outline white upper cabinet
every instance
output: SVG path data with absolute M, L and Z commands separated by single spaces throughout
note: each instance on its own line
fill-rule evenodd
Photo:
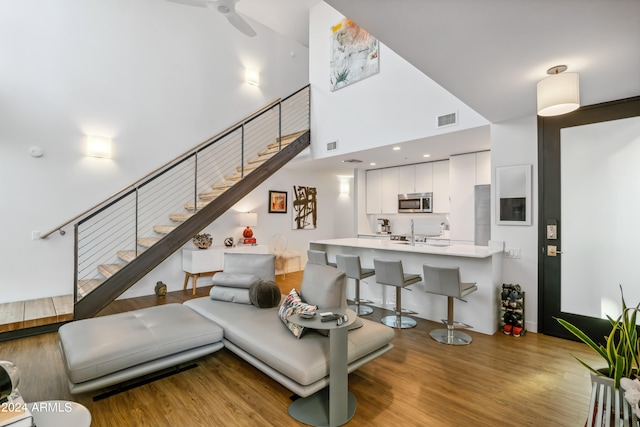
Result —
M 450 188 L 449 165 L 449 160 L 445 160 L 431 163 L 433 171 L 433 190 L 432 188 L 433 196 L 433 213 L 450 213 Z
M 377 214 L 382 212 L 382 170 L 371 170 L 366 172 L 366 210 L 367 214 Z
M 398 175 L 398 168 L 383 169 L 367 171 L 366 194 L 367 194 L 366 205 L 366 214 L 397 213 Z
M 416 193 L 416 165 L 408 165 L 404 166 L 398 167 L 398 189 L 397 193 L 401 194 L 408 193 Z
M 366 188 L 366 214 L 383 214 L 397 213 L 397 195 L 403 193 L 418 193 L 433 192 L 433 213 L 448 213 L 450 208 L 449 199 L 449 160 L 433 162 L 405 166 L 367 171 Z
M 390 168 L 386 169 L 382 169 L 382 213 L 397 213 L 397 209 L 398 181 L 399 177 L 398 168 Z
M 433 163 L 424 163 L 415 165 L 415 193 L 426 193 L 434 191 L 433 180 Z

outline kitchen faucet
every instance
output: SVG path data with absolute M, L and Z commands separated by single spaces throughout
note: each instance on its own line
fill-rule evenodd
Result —
M 411 219 L 411 245 L 414 246 L 415 246 L 414 226 L 414 221 L 415 220 Z

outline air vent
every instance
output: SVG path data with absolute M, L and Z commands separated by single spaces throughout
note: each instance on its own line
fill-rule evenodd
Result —
M 437 119 L 437 126 L 438 128 L 448 126 L 456 125 L 457 123 L 457 113 L 451 113 L 446 115 L 438 116 Z
M 362 163 L 362 160 L 356 159 L 345 159 L 347 160 L 342 160 L 343 163 Z
M 337 147 L 337 141 L 335 141 L 327 143 L 327 151 L 335 150 Z

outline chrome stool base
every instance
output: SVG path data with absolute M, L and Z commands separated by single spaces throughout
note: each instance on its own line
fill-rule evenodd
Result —
M 381 322 L 387 326 L 394 328 L 403 329 L 412 328 L 416 326 L 417 322 L 413 319 L 409 317 L 403 316 L 392 315 L 390 316 L 386 316 L 381 319 Z
M 366 315 L 370 314 L 374 311 L 371 307 L 364 305 L 349 305 L 348 307 L 349 309 L 354 311 L 357 315 Z
M 472 341 L 472 337 L 465 333 L 458 330 L 450 329 L 437 329 L 430 332 L 430 336 L 435 340 L 441 343 L 451 345 L 469 345 Z

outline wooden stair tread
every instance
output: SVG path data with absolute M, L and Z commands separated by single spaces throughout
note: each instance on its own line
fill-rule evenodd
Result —
M 268 159 L 269 158 L 281 151 L 277 146 L 276 147 L 268 148 L 264 150 L 259 151 L 258 154 L 258 158 Z
M 244 171 L 246 172 L 251 170 L 251 171 L 261 166 L 266 160 L 267 159 L 263 159 L 259 162 L 255 162 L 248 165 L 244 167 Z M 236 167 L 236 172 L 240 173 L 242 170 L 240 167 Z
M 222 188 L 214 189 L 210 192 L 204 193 L 202 193 L 198 195 L 199 199 L 204 200 L 212 200 L 224 193 L 228 188 L 229 187 L 225 188 Z
M 128 263 L 132 261 L 139 255 L 144 251 L 140 250 L 136 251 L 132 250 L 124 250 L 122 251 L 118 251 L 117 254 L 118 258 Z
M 62 295 L 60 296 L 48 297 L 37 299 L 0 304 L 0 332 L 4 332 L 65 321 L 72 320 L 73 316 L 73 295 Z
M 97 267 L 98 272 L 107 278 L 111 277 L 112 276 L 122 269 L 123 266 L 119 264 L 102 264 Z
M 101 285 L 103 281 L 99 279 L 90 279 L 86 280 L 78 280 L 78 290 L 77 288 L 78 295 L 78 299 L 82 298 L 92 291 L 92 290 Z
M 59 321 L 66 320 L 68 319 L 61 319 L 61 317 L 66 317 L 66 315 L 73 314 L 73 305 L 74 307 L 73 299 L 73 295 L 62 295 L 53 297 L 52 298 L 54 308 Z
M 286 135 L 282 136 L 282 144 L 279 144 L 278 138 L 276 138 L 276 142 L 273 143 L 268 145 L 268 148 L 278 148 L 279 145 L 283 146 L 283 147 L 291 143 L 306 132 L 308 130 L 304 130 L 302 131 L 301 131 Z
M 232 187 L 237 182 L 231 181 L 222 181 L 224 182 L 217 183 L 212 186 L 213 189 L 215 190 L 222 189 L 226 190 Z
M 260 154 L 256 157 L 251 158 L 248 160 L 248 164 L 251 165 L 258 163 L 262 164 L 279 152 L 279 151 L 276 150 L 271 153 Z
M 17 302 L 12 302 L 0 304 L 0 323 L 1 325 L 14 323 L 18 322 L 22 322 L 24 315 L 24 309 L 25 301 L 15 301 Z
M 171 225 L 157 225 L 153 226 L 153 231 L 159 234 L 163 234 L 164 235 L 168 234 L 177 228 L 177 226 Z
M 24 310 L 24 315 L 25 325 L 27 327 L 40 325 L 45 319 L 48 321 L 54 320 L 57 318 L 53 301 L 49 298 L 41 298 L 43 299 L 29 300 L 25 301 Z
M 197 203 L 197 209 L 199 210 L 203 208 L 208 205 L 211 201 L 212 200 L 208 201 L 202 201 Z M 184 203 L 184 208 L 187 210 L 194 210 L 194 202 Z
M 138 246 L 139 245 L 148 248 L 152 246 L 162 239 L 161 237 L 142 237 L 137 239 Z
M 183 222 L 192 217 L 195 214 L 190 213 L 188 214 L 170 214 L 169 216 L 170 220 L 177 222 Z

